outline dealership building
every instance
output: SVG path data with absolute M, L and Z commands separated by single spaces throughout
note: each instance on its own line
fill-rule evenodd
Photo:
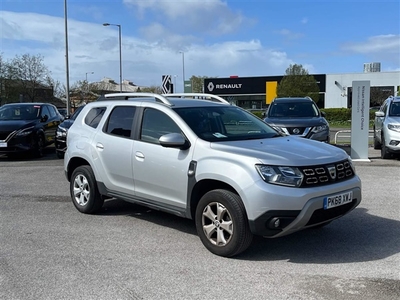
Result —
M 369 81 L 371 89 L 370 92 L 370 106 L 375 106 L 379 104 L 389 96 L 394 95 L 400 90 L 400 72 L 380 72 L 380 63 L 372 63 L 368 64 L 364 64 L 364 73 L 334 74 L 310 74 L 314 77 L 318 84 L 320 92 L 320 98 L 317 104 L 321 108 L 347 108 L 351 107 L 352 101 L 352 85 L 354 81 Z M 234 104 L 247 109 L 263 109 L 267 107 L 276 96 L 276 90 L 277 86 L 284 76 L 241 77 L 237 76 L 232 76 L 228 78 L 208 78 L 204 80 L 204 92 L 217 95 L 222 97 Z

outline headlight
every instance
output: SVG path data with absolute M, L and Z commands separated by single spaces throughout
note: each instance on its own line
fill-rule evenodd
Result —
M 393 131 L 400 132 L 400 125 L 396 124 L 388 124 L 387 127 L 388 125 L 388 129 Z
M 313 134 L 314 133 L 317 133 L 328 130 L 328 126 L 326 125 L 320 125 L 322 126 L 317 126 L 312 129 Z
M 28 128 L 27 128 L 19 131 L 16 135 L 19 136 L 25 136 L 30 135 L 33 131 L 34 127 L 33 126 Z
M 257 165 L 256 164 L 256 169 L 263 180 L 268 183 L 287 186 L 294 187 L 299 187 L 301 184 L 304 176 L 303 175 L 298 168 L 293 167 L 281 166 Z
M 67 135 L 67 129 L 63 127 L 58 126 L 56 132 L 56 136 L 59 137 L 66 137 Z

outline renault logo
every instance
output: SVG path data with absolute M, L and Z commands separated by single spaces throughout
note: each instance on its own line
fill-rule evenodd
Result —
M 335 166 L 329 166 L 327 167 L 329 172 L 330 176 L 333 180 L 336 179 L 336 170 Z
M 207 87 L 209 88 L 207 89 L 211 92 L 212 92 L 214 88 L 214 84 L 211 82 L 210 82 Z

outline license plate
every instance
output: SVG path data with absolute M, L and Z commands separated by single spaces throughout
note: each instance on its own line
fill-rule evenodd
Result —
M 343 193 L 330 196 L 324 198 L 324 209 L 328 209 L 343 205 L 352 202 L 353 198 L 353 192 L 351 191 L 349 192 Z
M 0 147 L 7 147 L 7 142 L 0 142 Z

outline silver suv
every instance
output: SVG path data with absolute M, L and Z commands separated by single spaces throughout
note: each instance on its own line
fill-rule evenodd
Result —
M 82 213 L 96 213 L 101 209 L 105 199 L 113 197 L 194 220 L 199 237 L 206 248 L 214 254 L 227 257 L 235 256 L 248 248 L 254 234 L 270 238 L 284 236 L 306 228 L 320 227 L 346 214 L 356 207 L 361 201 L 361 183 L 346 152 L 332 145 L 291 136 L 283 135 L 252 114 L 214 95 L 200 94 L 177 94 L 163 95 L 142 93 L 108 94 L 105 101 L 97 101 L 86 105 L 69 130 L 64 165 L 66 177 L 70 184 L 70 192 L 73 204 Z
M 400 154 L 400 96 L 395 97 L 391 96 L 385 100 L 381 107 L 379 111 L 375 112 L 374 129 L 374 149 L 381 149 L 381 157 L 384 159 L 391 158 L 395 154 Z

